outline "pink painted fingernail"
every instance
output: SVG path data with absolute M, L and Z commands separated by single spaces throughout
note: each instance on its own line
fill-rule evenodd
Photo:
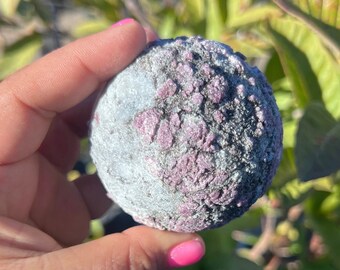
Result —
M 199 261 L 204 255 L 205 251 L 205 247 L 203 242 L 199 239 L 195 239 L 195 240 L 188 241 L 180 244 L 171 249 L 168 255 L 168 264 L 171 268 L 175 268 L 187 266 L 195 263 Z
M 134 19 L 130 18 L 125 18 L 113 24 L 112 27 L 115 27 L 124 25 L 130 23 L 134 21 Z

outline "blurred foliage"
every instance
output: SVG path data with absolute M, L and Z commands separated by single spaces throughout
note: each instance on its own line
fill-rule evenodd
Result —
M 340 269 L 340 234 L 338 228 L 340 224 L 340 27 L 340 0 L 238 0 L 182 0 L 124 0 L 0 0 L 0 80 L 48 52 L 75 39 L 104 29 L 114 22 L 125 17 L 134 17 L 147 27 L 156 30 L 161 38 L 169 38 L 182 35 L 199 35 L 226 43 L 247 56 L 250 63 L 255 64 L 264 72 L 272 85 L 282 117 L 284 129 L 284 148 L 281 165 L 266 196 L 261 199 L 243 216 L 218 229 L 201 233 L 207 244 L 207 254 L 201 262 L 185 269 L 195 270 L 210 269 L 268 269 Z M 83 173 L 94 173 L 95 169 L 88 156 L 84 140 L 79 164 L 69 174 L 70 181 Z M 104 232 L 95 220 L 92 233 L 97 237 Z

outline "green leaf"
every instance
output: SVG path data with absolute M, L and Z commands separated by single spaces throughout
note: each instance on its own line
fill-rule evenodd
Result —
M 20 40 L 9 47 L 5 49 L 4 55 L 0 59 L 0 80 L 5 78 L 7 76 L 31 62 L 37 54 L 42 44 L 41 36 L 35 33 Z
M 339 10 L 340 6 L 340 0 L 328 0 L 324 1 L 314 0 L 303 0 L 305 1 L 297 0 L 293 0 L 292 2 L 297 6 L 304 12 L 320 20 L 329 25 L 331 25 L 337 28 L 340 22 Z
M 282 159 L 281 161 L 278 169 L 273 180 L 272 187 L 275 188 L 279 188 L 283 187 L 286 183 L 296 178 L 296 173 L 295 160 L 293 148 L 289 147 L 285 147 L 282 154 Z
M 230 23 L 237 17 L 239 16 L 244 12 L 250 7 L 252 1 L 250 0 L 240 0 L 236 1 L 226 1 L 227 7 L 227 24 L 229 28 Z
M 284 78 L 285 76 L 284 71 L 282 67 L 278 53 L 276 53 L 275 50 L 271 57 L 266 66 L 265 73 L 267 80 L 272 84 L 277 81 Z
M 87 21 L 78 25 L 73 29 L 72 30 L 72 35 L 73 37 L 78 38 L 86 36 L 91 34 L 96 33 L 105 29 L 108 28 L 111 23 L 107 20 L 106 19 L 102 19 L 100 20 L 93 20 Z
M 274 91 L 276 102 L 281 112 L 284 113 L 287 111 L 291 111 L 294 107 L 294 99 L 292 94 L 291 87 L 286 79 L 286 78 L 274 82 L 272 86 L 272 87 Z M 289 115 L 289 120 L 291 117 L 291 115 Z
M 296 164 L 299 178 L 303 181 L 307 181 L 313 179 L 325 176 L 337 171 L 340 167 L 340 123 L 337 123 L 330 113 L 320 104 L 310 104 L 307 108 L 299 124 L 296 140 L 295 154 L 296 156 Z
M 193 15 L 192 20 L 195 22 L 199 21 L 204 19 L 205 13 L 206 3 L 205 5 L 205 0 L 194 0 L 196 1 L 188 0 L 184 0 L 185 8 L 185 9 Z
M 126 10 L 125 8 L 123 13 L 122 10 L 125 1 L 113 0 L 75 0 L 71 2 L 73 2 L 77 5 L 81 7 L 81 9 L 86 8 L 89 10 L 98 12 L 100 15 L 113 22 L 123 18 L 123 16 L 127 15 Z
M 225 26 L 221 9 L 219 3 L 219 1 L 215 0 L 211 0 L 213 1 L 207 1 L 206 22 L 206 37 L 209 39 L 216 40 L 220 40 L 225 27 Z
M 195 32 L 189 28 L 187 27 L 179 27 L 181 28 L 176 28 L 174 34 L 174 36 L 191 36 L 195 34 Z
M 264 56 L 264 44 L 255 40 L 251 40 L 246 38 L 245 39 L 241 39 L 236 37 L 231 38 L 227 37 L 228 38 L 223 38 L 222 41 L 230 46 L 235 50 L 233 51 L 238 51 L 245 55 L 245 56 L 249 58 L 254 57 L 259 57 Z
M 306 55 L 289 40 L 285 36 L 273 29 L 274 28 L 269 27 L 269 31 L 271 34 L 275 47 L 277 51 L 280 56 L 285 72 L 290 80 L 292 85 L 295 96 L 300 107 L 304 107 L 308 105 L 311 101 L 322 101 L 321 93 L 321 89 L 319 84 Z
M 340 108 L 339 104 L 340 96 L 340 67 L 320 40 L 319 36 L 309 30 L 305 24 L 293 19 L 281 18 L 271 20 L 269 31 L 273 40 L 275 47 L 279 53 L 284 69 L 294 88 L 293 89 L 299 105 L 303 108 L 312 101 L 321 101 L 320 96 L 320 91 L 322 94 L 322 99 L 329 112 L 337 118 L 340 118 Z
M 336 269 L 334 265 L 327 257 L 322 257 L 322 258 L 315 260 L 316 259 L 310 260 L 306 260 L 304 257 L 303 260 L 301 262 L 301 268 L 298 269 L 301 270 L 332 270 Z
M 166 14 L 164 14 L 163 18 L 158 26 L 157 32 L 161 38 L 172 38 L 176 27 L 176 17 L 173 11 L 171 10 L 172 11 L 167 11 Z
M 331 193 L 322 203 L 319 210 L 326 214 L 329 214 L 340 208 L 340 194 L 335 192 L 333 193 Z
M 284 147 L 291 147 L 291 148 L 295 146 L 295 136 L 297 129 L 297 122 L 294 120 L 290 121 L 288 121 L 284 122 L 283 127 L 284 132 L 283 139 L 283 143 Z
M 15 15 L 17 8 L 20 2 L 20 0 L 1 0 L 0 3 L 0 12 L 4 17 L 11 18 Z
M 302 21 L 303 22 L 320 36 L 325 43 L 334 53 L 336 58 L 340 61 L 340 30 L 325 23 L 321 20 L 314 17 L 303 11 L 293 4 L 288 1 L 278 0 L 274 0 L 275 3 L 286 12 Z M 320 12 L 322 12 L 322 7 L 319 7 Z
M 297 204 L 303 201 L 307 196 L 312 188 L 312 182 L 304 183 L 301 182 L 296 179 L 295 179 L 286 183 L 281 189 L 281 193 L 285 195 L 289 199 L 289 203 L 292 204 Z
M 260 22 L 261 21 L 266 20 L 272 17 L 276 17 L 281 15 L 282 12 L 277 8 L 271 5 L 263 5 L 259 6 L 254 6 L 250 8 L 239 14 L 239 16 L 235 16 L 230 19 L 229 22 L 228 26 L 230 27 L 237 28 Z

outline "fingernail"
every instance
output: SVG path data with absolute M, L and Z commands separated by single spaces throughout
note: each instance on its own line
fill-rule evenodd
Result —
M 195 240 L 188 241 L 180 244 L 171 249 L 168 255 L 168 265 L 173 268 L 188 266 L 197 262 L 202 258 L 205 252 L 205 247 L 203 242 L 199 239 L 195 239 Z
M 125 18 L 113 24 L 112 27 L 115 27 L 124 25 L 130 23 L 134 21 L 134 19 L 130 18 Z

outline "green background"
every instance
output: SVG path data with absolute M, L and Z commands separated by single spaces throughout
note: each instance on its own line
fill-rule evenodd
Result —
M 340 19 L 340 0 L 257 1 L 253 0 L 182 0 L 145 1 L 129 0 L 123 1 L 109 0 L 0 0 L 0 80 L 45 54 L 75 39 L 103 30 L 116 21 L 125 17 L 134 17 L 145 26 L 155 30 L 161 38 L 170 38 L 183 35 L 198 35 L 226 43 L 246 56 L 252 65 L 256 65 L 264 72 L 272 86 L 282 117 L 284 129 L 284 150 L 281 164 L 269 190 L 245 215 L 218 229 L 201 233 L 206 242 L 206 255 L 200 263 L 184 269 L 211 269 L 216 270 L 229 269 L 246 270 L 259 269 L 340 269 L 340 172 Z M 84 139 L 80 160 L 84 166 L 85 173 L 95 173 L 95 169 L 88 156 L 88 143 Z M 100 224 L 96 220 L 92 225 L 92 238 L 100 237 L 102 233 Z M 84 172 L 73 170 L 68 175 L 70 182 Z

